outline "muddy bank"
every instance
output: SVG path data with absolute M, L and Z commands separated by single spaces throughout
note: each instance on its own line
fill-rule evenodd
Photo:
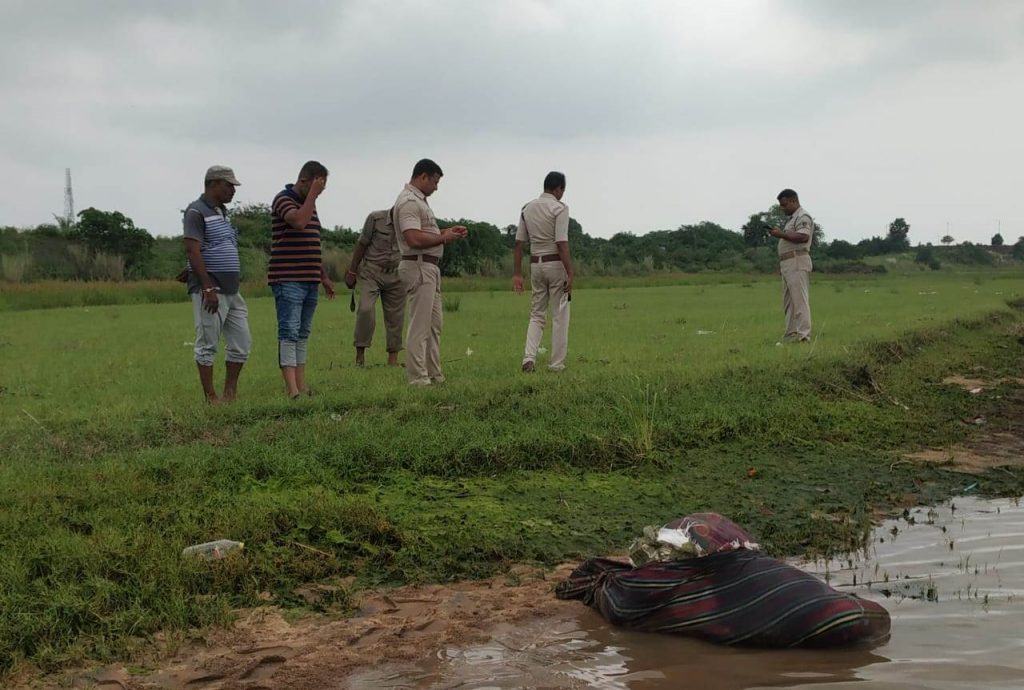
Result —
M 1018 620 L 1024 611 L 1024 509 L 1017 499 L 985 500 L 963 497 L 933 508 L 916 508 L 877 527 L 865 551 L 840 560 L 798 564 L 841 589 L 882 603 L 893 616 L 892 636 L 886 644 L 870 649 L 768 651 L 718 647 L 675 636 L 637 633 L 609 627 L 596 613 L 575 602 L 559 602 L 550 588 L 571 569 L 567 566 L 546 572 L 523 568 L 508 577 L 448 586 L 410 587 L 366 595 L 353 618 L 341 620 L 311 618 L 290 622 L 276 608 L 244 612 L 234 629 L 215 631 L 150 670 L 115 666 L 76 675 L 74 687 L 149 689 L 361 688 L 626 688 L 637 690 L 700 687 L 734 690 L 749 688 L 967 689 L 1024 687 L 1024 634 Z
M 568 617 L 579 608 L 574 603 L 555 600 L 552 587 L 569 573 L 573 566 L 567 565 L 550 570 L 525 567 L 515 568 L 506 575 L 482 581 L 440 585 L 403 587 L 364 594 L 358 601 L 356 612 L 350 617 L 335 619 L 308 616 L 290 622 L 288 613 L 274 606 L 242 611 L 231 629 L 210 630 L 202 639 L 188 644 L 169 658 L 149 661 L 157 668 L 143 671 L 146 661 L 132 666 L 116 665 L 74 675 L 74 687 L 116 689 L 225 690 L 235 688 L 288 688 L 307 689 L 337 687 L 336 682 L 354 669 L 402 661 L 417 662 L 434 656 L 439 649 L 464 646 L 491 638 L 495 625 L 559 616 Z

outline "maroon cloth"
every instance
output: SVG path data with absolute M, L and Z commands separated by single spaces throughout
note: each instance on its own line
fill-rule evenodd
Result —
M 889 637 L 890 615 L 880 604 L 832 589 L 818 578 L 795 567 L 752 550 L 742 548 L 742 544 L 753 542 L 751 535 L 727 519 L 712 513 L 701 513 L 676 520 L 665 527 L 690 527 L 690 538 L 708 555 L 676 561 L 653 562 L 635 569 L 631 564 L 605 559 L 588 559 L 555 589 L 560 599 L 580 599 L 615 625 L 649 631 L 678 633 L 722 644 L 770 647 L 833 647 L 859 643 L 877 643 Z
M 750 545 L 756 548 L 756 539 L 745 530 L 726 518 L 716 513 L 695 513 L 668 523 L 664 527 L 668 529 L 680 529 L 688 532 L 690 539 L 697 547 L 701 556 L 711 555 L 716 552 L 741 548 Z

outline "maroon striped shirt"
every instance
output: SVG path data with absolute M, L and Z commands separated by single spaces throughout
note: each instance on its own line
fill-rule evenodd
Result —
M 275 196 L 271 209 L 272 240 L 268 272 L 268 284 L 287 282 L 319 282 L 321 278 L 321 225 L 316 210 L 303 230 L 292 229 L 284 220 L 286 214 L 301 207 L 304 201 L 293 188 L 293 184 L 289 184 Z

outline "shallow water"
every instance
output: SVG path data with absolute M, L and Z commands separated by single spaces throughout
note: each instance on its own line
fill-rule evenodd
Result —
M 876 529 L 868 553 L 840 561 L 799 565 L 828 579 L 833 586 L 882 603 L 893 617 L 890 641 L 872 649 L 766 651 L 722 647 L 674 636 L 634 632 L 614 628 L 581 604 L 577 615 L 499 627 L 487 643 L 461 648 L 445 648 L 419 664 L 392 664 L 356 673 L 345 680 L 350 688 L 595 688 L 645 690 L 689 687 L 734 690 L 761 688 L 953 689 L 1024 688 L 1024 510 L 1019 501 L 960 498 L 932 509 L 913 509 L 906 518 L 889 521 Z

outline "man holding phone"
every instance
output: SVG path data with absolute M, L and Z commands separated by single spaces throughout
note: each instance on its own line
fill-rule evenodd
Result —
M 293 399 L 311 392 L 305 382 L 305 369 L 311 324 L 317 304 L 319 287 L 321 283 L 329 300 L 335 297 L 334 286 L 321 261 L 321 226 L 316 207 L 317 200 L 326 187 L 328 170 L 317 161 L 309 161 L 301 167 L 296 183 L 288 185 L 274 197 L 271 209 L 272 240 L 267 279 L 274 296 L 278 323 L 279 363 L 288 396 Z
M 407 340 L 406 372 L 410 385 L 424 386 L 443 383 L 445 379 L 441 369 L 440 354 L 440 338 L 443 321 L 440 263 L 445 244 L 464 239 L 469 234 L 465 226 L 454 226 L 441 230 L 427 200 L 437 189 L 443 173 L 439 165 L 430 159 L 422 159 L 415 164 L 410 181 L 404 185 L 392 209 L 395 234 L 400 253 L 399 274 L 406 292 L 409 309 Z
M 513 254 L 514 267 L 513 288 L 517 293 L 523 293 L 522 259 L 524 243 L 529 242 L 530 252 L 532 296 L 529 325 L 521 368 L 523 372 L 533 372 L 546 323 L 546 312 L 550 303 L 553 315 L 552 340 L 552 354 L 548 366 L 548 370 L 559 371 L 564 370 L 567 353 L 573 273 L 568 240 L 569 208 L 561 200 L 565 192 L 566 180 L 564 173 L 552 171 L 546 175 L 543 185 L 543 193 L 523 207 L 520 217 Z
M 813 267 L 809 252 L 814 232 L 814 222 L 810 215 L 801 207 L 797 193 L 791 189 L 784 189 L 777 197 L 779 205 L 788 218 L 783 228 L 773 227 L 768 231 L 771 236 L 779 239 L 778 253 L 783 284 L 783 304 L 786 318 L 785 342 L 809 342 L 811 337 L 811 316 L 809 302 L 809 275 Z

